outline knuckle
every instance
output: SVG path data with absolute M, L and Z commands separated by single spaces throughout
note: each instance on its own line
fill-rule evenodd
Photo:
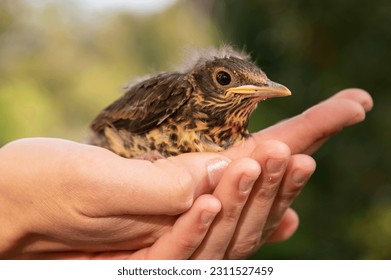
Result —
M 255 238 L 249 238 L 244 241 L 240 242 L 239 242 L 233 246 L 228 256 L 229 259 L 243 259 L 247 257 L 258 249 L 260 245 L 260 240 L 261 239 L 253 237 Z
M 236 223 L 240 215 L 241 211 L 243 207 L 243 204 L 237 203 L 237 204 L 229 208 L 224 210 L 224 221 L 229 224 Z
M 175 178 L 172 184 L 172 187 L 170 195 L 170 202 L 177 206 L 176 210 L 179 214 L 189 209 L 193 202 L 194 196 L 193 198 L 194 191 L 196 184 L 194 180 L 189 171 L 184 168 L 178 168 L 176 172 Z
M 287 204 L 287 205 L 291 203 L 295 198 L 298 194 L 298 191 L 288 191 L 290 192 L 284 191 L 286 192 L 282 191 L 278 196 L 278 200 L 279 200 L 281 204 Z
M 270 186 L 270 188 L 272 188 L 281 181 L 282 177 L 283 174 L 279 173 L 275 174 L 270 174 L 265 178 L 266 184 Z
M 277 220 L 270 222 L 266 224 L 264 230 L 263 229 L 263 234 L 262 239 L 264 239 L 270 236 L 270 234 L 274 232 L 279 225 L 280 224 L 280 220 Z
M 257 194 L 256 195 L 256 200 L 261 201 L 267 201 L 274 200 L 275 197 L 278 189 L 278 186 L 274 185 L 270 186 L 265 186 L 258 190 Z
M 190 239 L 184 238 L 186 239 L 179 239 L 177 242 L 178 249 L 183 252 L 191 253 L 195 251 L 197 248 L 199 244 L 198 242 L 193 242 L 195 241 Z

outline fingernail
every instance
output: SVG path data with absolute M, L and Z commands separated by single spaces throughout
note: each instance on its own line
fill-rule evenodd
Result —
M 246 175 L 243 175 L 240 180 L 239 185 L 239 189 L 245 194 L 251 191 L 252 188 L 256 180 L 256 179 L 253 178 Z
M 266 162 L 266 166 L 267 172 L 273 174 L 281 172 L 281 171 L 285 165 L 286 164 L 286 160 L 284 159 L 270 159 Z
M 214 219 L 217 214 L 218 213 L 215 213 L 207 211 L 203 211 L 203 213 L 201 215 L 201 221 L 203 225 L 208 226 L 209 226 Z
M 210 185 L 212 186 L 216 186 L 220 180 L 222 176 L 222 175 L 229 164 L 228 160 L 219 159 L 215 159 L 208 162 L 207 167 L 208 176 Z

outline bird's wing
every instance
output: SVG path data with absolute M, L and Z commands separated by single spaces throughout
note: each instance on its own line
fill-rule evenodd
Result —
M 130 132 L 138 134 L 147 132 L 161 123 L 172 114 L 188 100 L 192 91 L 192 87 L 189 82 L 185 79 L 184 75 L 179 73 L 163 73 L 141 82 L 129 88 L 123 96 L 110 105 L 99 114 L 91 124 L 92 130 L 96 132 L 102 131 L 107 126 L 113 126 L 119 129 L 125 129 Z

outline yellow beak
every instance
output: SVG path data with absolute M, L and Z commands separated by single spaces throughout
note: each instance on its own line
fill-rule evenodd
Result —
M 233 93 L 239 94 L 242 95 L 246 95 L 264 100 L 264 99 L 276 97 L 282 97 L 289 96 L 291 95 L 291 91 L 286 87 L 282 85 L 269 80 L 268 80 L 267 84 L 263 86 L 247 85 L 236 87 L 230 88 L 226 90 L 226 94 Z

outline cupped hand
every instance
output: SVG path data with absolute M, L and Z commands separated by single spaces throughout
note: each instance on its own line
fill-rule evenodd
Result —
M 154 163 L 146 161 L 124 159 L 105 149 L 64 140 L 43 138 L 32 138 L 12 142 L 0 149 L 0 223 L 2 227 L 0 234 L 0 254 L 1 258 L 22 257 L 30 257 L 35 258 L 48 253 L 67 252 L 89 252 L 113 250 L 136 250 L 150 245 L 170 227 L 174 224 L 178 214 L 186 211 L 193 205 L 195 198 L 214 189 L 229 162 L 227 158 L 218 154 L 193 154 L 160 160 Z M 194 218 L 201 211 L 216 212 L 216 200 L 203 198 L 197 203 L 199 210 L 191 210 L 188 215 Z M 213 202 L 211 207 L 205 200 Z
M 371 96 L 365 91 L 358 89 L 345 89 L 326 100 L 310 108 L 303 113 L 253 134 L 248 140 L 222 153 L 233 160 L 243 157 L 250 157 L 256 160 L 260 164 L 262 171 L 247 199 L 247 202 L 238 209 L 223 208 L 231 200 L 227 192 L 220 192 L 216 188 L 215 195 L 222 201 L 223 209 L 218 215 L 199 250 L 195 253 L 195 257 L 206 258 L 245 258 L 257 250 L 264 242 L 275 242 L 288 239 L 295 231 L 299 222 L 297 214 L 289 207 L 295 198 L 303 188 L 315 169 L 315 162 L 309 155 L 313 153 L 330 137 L 346 127 L 364 121 L 366 113 L 372 109 L 373 103 Z M 279 163 L 278 173 L 270 171 L 268 163 L 274 159 Z M 223 249 L 219 251 L 214 248 Z
M 227 168 L 213 194 L 221 202 L 222 208 L 212 223 L 204 238 L 197 248 L 193 246 L 189 246 L 194 253 L 189 257 L 195 259 L 238 259 L 247 257 L 256 251 L 264 242 L 275 242 L 287 239 L 294 233 L 298 225 L 298 216 L 289 206 L 305 185 L 315 169 L 315 162 L 309 155 L 318 149 L 328 138 L 344 128 L 364 120 L 366 112 L 370 111 L 373 105 L 370 95 L 364 91 L 357 89 L 349 89 L 336 94 L 327 100 L 309 109 L 302 114 L 254 134 L 249 140 L 221 153 L 234 161 Z M 188 234 L 193 231 L 189 227 Z
M 363 120 L 366 112 L 372 108 L 372 99 L 363 90 L 346 90 L 315 106 L 298 116 L 256 133 L 247 141 L 220 154 L 188 154 L 151 163 L 138 160 L 123 159 L 103 149 L 56 139 L 28 139 L 14 142 L 0 149 L 0 203 L 3 213 L 0 217 L 3 230 L 0 234 L 0 258 L 191 258 L 243 258 L 255 251 L 266 241 L 281 241 L 292 235 L 298 224 L 297 215 L 288 207 L 311 175 L 315 167 L 314 160 L 303 153 L 312 153 L 329 137 L 345 127 Z M 249 190 L 243 191 L 244 185 Z
M 164 259 L 211 258 L 217 255 L 210 255 L 210 247 L 203 249 L 208 242 L 223 258 L 229 244 L 220 244 L 213 241 L 220 237 L 222 232 L 231 234 L 222 236 L 226 240 L 231 239 L 241 212 L 245 208 L 247 198 L 256 195 L 251 189 L 261 173 L 260 162 L 276 156 L 286 162 L 290 154 L 284 147 L 279 151 L 281 144 L 271 141 L 260 147 L 259 151 L 269 151 L 269 153 L 259 153 L 259 159 L 243 158 L 232 161 L 228 158 L 218 154 L 197 153 L 159 160 L 153 163 L 139 160 L 124 159 L 104 149 L 59 139 L 33 138 L 15 141 L 0 149 L 0 206 L 3 214 L 0 218 L 3 230 L 0 237 L 0 257 L 25 259 L 72 258 L 109 258 Z M 270 175 L 276 178 L 256 188 L 271 188 L 281 177 L 285 167 L 283 165 L 278 174 Z M 222 207 L 224 211 L 211 230 L 210 226 Z M 270 204 L 271 195 L 265 201 Z M 265 220 L 265 211 L 260 218 Z

